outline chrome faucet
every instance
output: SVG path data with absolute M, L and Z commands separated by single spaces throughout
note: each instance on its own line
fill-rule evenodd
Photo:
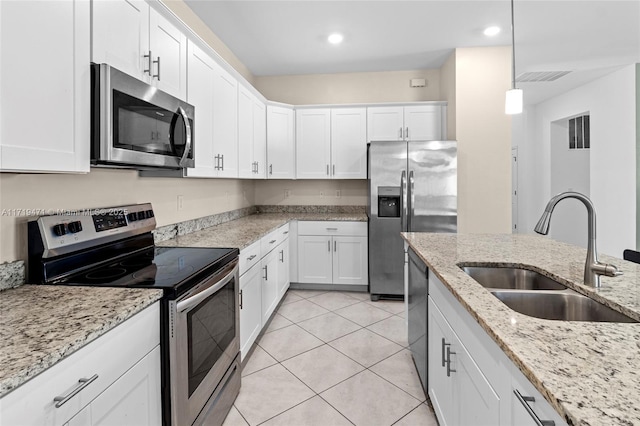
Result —
M 557 195 L 550 199 L 543 214 L 534 229 L 538 234 L 547 235 L 549 231 L 551 215 L 557 203 L 562 200 L 568 198 L 574 198 L 580 201 L 586 206 L 588 215 L 588 241 L 587 254 L 584 273 L 584 284 L 591 287 L 600 288 L 600 274 L 611 277 L 623 274 L 616 266 L 599 262 L 596 249 L 596 215 L 594 206 L 590 199 L 581 193 L 575 192 L 565 192 Z

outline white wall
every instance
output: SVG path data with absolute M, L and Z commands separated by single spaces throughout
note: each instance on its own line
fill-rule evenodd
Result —
M 596 206 L 598 248 L 600 252 L 621 258 L 623 249 L 635 247 L 636 223 L 636 110 L 635 63 L 578 88 L 534 106 L 526 108 L 526 114 L 513 124 L 521 128 L 516 134 L 527 134 L 519 146 L 521 169 L 519 173 L 521 202 L 530 209 L 521 213 L 522 231 L 532 230 L 551 194 L 550 175 L 550 143 L 551 134 L 550 127 L 552 122 L 588 111 L 590 115 L 591 133 L 590 176 L 590 197 Z M 555 224 L 552 218 L 551 228 Z

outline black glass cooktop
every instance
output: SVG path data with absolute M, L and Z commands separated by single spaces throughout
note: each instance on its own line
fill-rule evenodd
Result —
M 189 248 L 167 247 L 153 247 L 134 255 L 81 272 L 57 281 L 56 284 L 115 287 L 153 288 L 158 289 L 176 289 L 193 277 L 206 272 L 212 273 L 221 268 L 238 256 L 238 249 L 224 248 Z

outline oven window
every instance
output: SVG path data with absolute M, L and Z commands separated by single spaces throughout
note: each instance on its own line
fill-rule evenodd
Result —
M 203 301 L 187 314 L 188 330 L 188 391 L 190 397 L 235 337 L 236 328 L 235 321 L 235 279 L 232 279 L 227 285 Z
M 113 139 L 114 147 L 124 149 L 162 155 L 179 157 L 183 155 L 186 143 L 185 125 L 181 114 L 168 110 L 113 89 Z

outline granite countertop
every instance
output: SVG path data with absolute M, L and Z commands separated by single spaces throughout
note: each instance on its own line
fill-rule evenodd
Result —
M 22 286 L 0 292 L 0 398 L 6 394 L 129 318 L 161 298 L 162 290 L 66 286 L 31 285 Z
M 612 307 L 640 321 L 640 265 L 600 254 L 600 261 L 615 264 L 625 273 L 619 277 L 602 277 L 602 288 L 596 289 L 582 285 L 586 253 L 585 249 L 555 241 L 549 238 L 535 235 L 481 235 L 405 233 L 403 237 L 471 315 L 569 424 L 582 425 L 618 424 L 623 425 L 640 424 L 640 323 L 606 323 L 544 320 L 520 314 L 510 309 L 459 268 L 458 263 L 470 263 L 480 266 L 488 263 L 528 267 L 560 281 L 575 290 Z
M 185 235 L 179 236 L 173 239 L 157 243 L 161 246 L 197 247 L 236 247 L 242 250 L 272 231 L 292 220 L 309 221 L 367 221 L 367 215 L 363 213 L 260 213 L 247 216 Z

